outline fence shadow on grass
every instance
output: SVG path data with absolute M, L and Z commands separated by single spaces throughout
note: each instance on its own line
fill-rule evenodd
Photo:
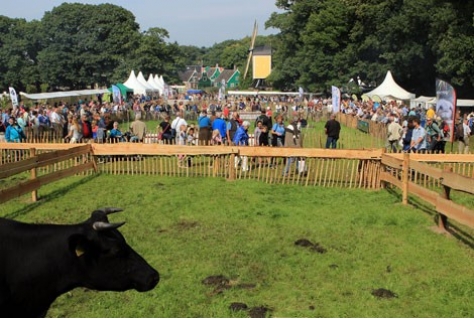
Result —
M 452 236 L 465 245 L 474 250 L 474 236 L 465 230 L 464 230 L 462 225 L 458 225 L 454 220 L 451 220 L 447 229 L 447 234 Z M 435 211 L 434 207 L 415 197 L 410 197 L 409 202 L 413 207 L 423 212 L 432 217 L 434 225 L 433 226 L 437 228 L 439 221 L 439 214 Z M 401 198 L 401 194 L 394 189 L 390 188 L 386 190 L 393 195 Z
M 71 191 L 72 191 L 78 187 L 91 181 L 99 176 L 97 173 L 96 175 L 92 175 L 86 176 L 80 180 L 77 181 L 71 184 L 56 190 L 52 191 L 52 192 L 42 196 L 39 200 L 28 205 L 23 208 L 5 215 L 4 218 L 11 219 L 15 219 L 21 216 L 25 216 L 36 209 L 38 207 L 46 203 L 54 200 L 61 196 L 65 195 Z

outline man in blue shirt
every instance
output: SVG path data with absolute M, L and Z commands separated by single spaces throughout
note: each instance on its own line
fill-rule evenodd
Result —
M 209 144 L 211 137 L 211 121 L 209 117 L 207 116 L 207 112 L 206 110 L 202 110 L 202 111 L 199 118 L 198 119 L 199 135 L 198 139 L 199 141 L 199 145 L 209 145 Z
M 416 152 L 420 152 L 422 153 L 426 151 L 427 144 L 426 143 L 426 132 L 424 128 L 420 125 L 420 120 L 417 116 L 413 117 L 413 124 L 414 126 L 412 135 L 411 146 L 411 151 Z
M 221 135 L 223 145 L 226 145 L 227 139 L 227 125 L 225 120 L 223 119 L 222 118 L 222 114 L 221 112 L 217 112 L 216 115 L 216 117 L 212 123 L 212 130 L 218 129 Z

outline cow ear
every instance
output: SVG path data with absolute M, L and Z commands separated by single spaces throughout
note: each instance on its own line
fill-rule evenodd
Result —
M 74 235 L 69 238 L 69 249 L 72 254 L 77 257 L 80 257 L 87 253 L 87 249 L 89 245 L 86 237 L 82 235 Z

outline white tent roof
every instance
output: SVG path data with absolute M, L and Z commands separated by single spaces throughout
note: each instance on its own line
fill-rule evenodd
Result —
M 108 89 L 91 89 L 87 90 L 83 90 L 65 91 L 50 92 L 42 93 L 28 94 L 20 91 L 20 95 L 28 99 L 37 100 L 43 100 L 59 98 L 63 98 L 75 96 L 77 97 L 84 96 L 89 96 L 98 94 L 109 93 Z
M 154 82 L 155 82 L 159 90 L 161 95 L 165 94 L 164 93 L 165 86 L 163 81 L 162 83 L 162 76 L 158 76 L 157 73 L 154 78 Z
M 153 74 L 150 74 L 148 79 L 147 82 L 149 85 L 155 89 L 155 91 L 160 91 L 159 88 L 155 82 L 153 76 Z
M 134 90 L 134 94 L 142 94 L 146 95 L 147 93 L 151 91 L 152 90 L 143 85 L 138 81 L 136 76 L 134 72 L 134 70 L 132 70 L 128 79 L 123 84 L 128 87 Z
M 409 92 L 405 90 L 396 83 L 392 75 L 390 70 L 388 70 L 385 78 L 383 82 L 378 87 L 371 91 L 365 94 L 371 97 L 376 95 L 382 98 L 389 97 L 400 100 L 410 100 L 415 98 L 415 94 Z
M 474 107 L 474 99 L 457 99 L 456 102 L 456 106 L 459 107 Z M 438 98 L 434 97 L 429 101 L 427 102 L 430 104 L 435 104 L 437 103 L 437 99 Z
M 155 92 L 159 90 L 149 84 L 145 79 L 142 72 L 140 71 L 137 76 L 137 78 L 138 82 L 142 84 L 144 86 L 148 88 L 148 90 Z

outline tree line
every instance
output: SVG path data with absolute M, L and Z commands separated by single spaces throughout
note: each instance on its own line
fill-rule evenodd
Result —
M 267 81 L 274 89 L 295 90 L 302 86 L 306 92 L 329 92 L 332 85 L 338 86 L 348 93 L 361 93 L 361 87 L 355 84 L 358 76 L 368 87 L 380 84 L 388 70 L 392 71 L 398 83 L 406 89 L 419 95 L 435 95 L 435 78 L 446 80 L 456 88 L 459 97 L 472 97 L 474 86 L 474 2 L 459 0 L 446 1 L 440 0 L 275 0 L 275 7 L 281 10 L 272 14 L 264 26 L 279 29 L 277 35 L 257 36 L 256 45 L 270 45 L 273 49 L 273 62 L 272 73 Z M 124 81 L 132 68 L 146 74 L 162 74 L 168 83 L 181 84 L 178 74 L 190 65 L 219 66 L 244 70 L 251 37 L 235 40 L 227 40 L 209 47 L 186 46 L 167 42 L 169 31 L 159 27 L 154 27 L 142 32 L 132 13 L 124 8 L 110 4 L 93 5 L 74 3 L 64 3 L 44 14 L 41 20 L 28 21 L 0 16 L 0 85 L 4 88 L 11 86 L 30 93 L 68 89 L 80 89 L 96 85 L 102 86 Z M 246 88 L 251 84 L 249 79 L 241 84 L 241 88 Z

